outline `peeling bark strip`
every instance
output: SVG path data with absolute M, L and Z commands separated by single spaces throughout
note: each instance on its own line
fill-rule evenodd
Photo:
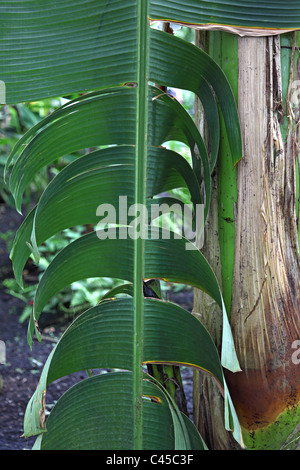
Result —
M 297 154 L 297 138 L 292 117 L 287 103 L 290 125 L 286 142 L 282 136 L 280 126 L 283 116 L 281 81 L 279 37 L 262 38 L 239 38 L 239 108 L 244 146 L 244 159 L 238 164 L 238 201 L 236 215 L 236 237 L 234 279 L 231 319 L 238 355 L 243 372 L 235 375 L 229 373 L 228 378 L 231 393 L 242 424 L 247 430 L 255 430 L 269 425 L 285 410 L 300 404 L 300 366 L 292 362 L 292 342 L 300 339 L 300 269 L 295 208 L 295 166 Z M 297 78 L 291 73 L 291 82 Z
M 241 37 L 253 37 L 272 36 L 287 33 L 292 31 L 296 29 L 283 29 L 261 28 L 252 28 L 233 26 L 229 25 L 211 24 L 200 24 L 186 23 L 172 20 L 168 19 L 161 19 L 157 20 L 149 19 L 150 25 L 158 21 L 165 23 L 170 23 L 170 21 L 182 26 L 186 26 L 200 31 L 222 31 L 237 35 Z

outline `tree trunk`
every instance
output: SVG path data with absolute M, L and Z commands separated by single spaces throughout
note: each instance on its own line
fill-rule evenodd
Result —
M 291 440 L 297 446 L 296 428 L 300 420 L 300 365 L 295 354 L 295 347 L 300 339 L 300 271 L 296 211 L 296 161 L 298 157 L 298 123 L 299 115 L 295 109 L 295 80 L 299 79 L 298 59 L 299 55 L 295 46 L 296 33 L 284 37 L 238 38 L 238 103 L 244 147 L 243 159 L 237 166 L 237 201 L 234 213 L 235 244 L 231 308 L 231 323 L 242 372 L 226 375 L 232 397 L 244 430 L 244 440 L 249 449 L 278 449 L 288 447 Z M 221 252 L 226 249 L 226 240 L 216 239 L 215 233 L 220 231 L 219 225 L 209 237 L 209 260 L 213 265 L 214 254 L 220 248 L 220 260 L 224 259 Z M 214 439 L 213 447 L 229 448 L 228 443 L 223 439 Z M 207 435 L 219 434 L 212 419 Z M 207 392 L 205 388 L 200 392 L 200 402 L 207 402 Z M 196 295 L 194 311 L 201 311 Z M 222 210 L 222 194 L 217 206 Z M 224 272 L 221 267 L 221 280 L 224 280 Z M 228 281 L 225 289 L 231 288 Z M 289 61 L 293 66 L 285 67 Z M 218 184 L 222 180 L 219 173 Z

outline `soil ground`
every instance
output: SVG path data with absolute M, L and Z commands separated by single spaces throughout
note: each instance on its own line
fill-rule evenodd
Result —
M 22 438 L 24 413 L 28 402 L 34 392 L 37 385 L 41 371 L 46 360 L 54 345 L 53 339 L 58 338 L 66 326 L 56 321 L 58 317 L 54 316 L 49 321 L 45 320 L 41 325 L 43 334 L 46 338 L 41 343 L 34 341 L 32 351 L 27 342 L 27 322 L 20 324 L 19 319 L 24 305 L 22 301 L 8 294 L 2 283 L 5 278 L 13 278 L 12 268 L 5 242 L 0 238 L 0 340 L 5 342 L 6 350 L 6 362 L 0 365 L 0 450 L 31 450 L 35 437 L 28 439 Z M 85 372 L 80 372 L 61 379 L 50 385 L 47 391 L 47 405 L 49 409 L 54 404 L 65 390 L 86 377 Z M 14 231 L 18 228 L 22 220 L 20 215 L 3 203 L 0 207 L 0 234 L 9 230 Z M 188 404 L 188 410 L 192 418 L 192 371 L 188 368 L 182 368 L 182 374 L 185 392 Z M 168 297 L 188 310 L 192 308 L 193 296 L 191 290 Z

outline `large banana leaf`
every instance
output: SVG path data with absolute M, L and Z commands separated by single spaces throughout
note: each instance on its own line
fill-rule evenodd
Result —
M 132 338 L 133 332 L 132 301 L 128 299 L 114 301 L 103 302 L 79 317 L 67 330 L 51 354 L 44 368 L 38 387 L 27 407 L 24 431 L 26 436 L 51 430 L 51 419 L 49 428 L 44 426 L 44 407 L 46 386 L 60 377 L 78 370 L 110 366 L 131 370 Z M 157 363 L 156 356 L 164 363 L 187 364 L 200 368 L 214 376 L 229 401 L 230 399 L 224 379 L 216 348 L 210 336 L 202 325 L 186 311 L 172 303 L 145 298 L 145 342 L 143 363 Z M 78 407 L 77 398 L 67 395 L 58 405 L 64 408 L 59 414 L 55 407 L 54 417 L 57 412 L 60 421 L 60 414 L 66 418 L 68 427 L 68 414 L 73 426 L 75 422 L 79 433 L 83 433 L 86 426 L 87 410 L 83 410 L 82 416 L 78 417 Z M 128 411 L 120 402 L 111 409 L 106 401 L 105 392 L 99 388 L 99 400 L 107 410 L 99 411 L 99 419 L 107 414 L 110 424 L 107 431 L 109 434 L 118 421 L 128 420 Z M 122 433 L 118 434 L 119 448 L 132 448 L 129 432 L 125 441 L 121 439 Z M 68 443 L 68 448 L 78 448 L 76 437 L 71 433 Z M 163 416 L 156 422 L 152 420 L 156 437 L 159 430 Z M 64 445 L 54 432 L 55 449 Z M 157 398 L 161 394 L 154 388 L 151 396 L 161 403 Z M 163 338 L 157 334 L 157 329 L 165 326 Z M 190 333 L 188 337 L 184 334 L 187 323 Z M 80 446 L 94 446 L 85 440 Z M 46 434 L 45 448 L 47 448 L 48 438 Z M 202 445 L 198 435 L 196 442 Z M 150 446 L 157 445 L 150 440 Z M 131 393 L 126 389 L 120 389 L 127 393 Z M 99 406 L 95 402 L 95 410 Z M 149 392 L 142 393 L 149 396 Z M 63 426 L 63 422 L 57 426 Z M 172 334 L 168 333 L 171 328 Z
M 204 0 L 189 0 L 185 1 L 183 9 L 180 0 L 172 0 L 165 2 L 158 0 L 151 0 L 150 16 L 154 19 L 170 20 L 182 23 L 197 25 L 223 25 L 257 29 L 298 29 L 300 20 L 300 9 L 298 0 L 290 0 L 284 3 L 280 0 L 252 0 L 254 1 L 242 0 L 210 1 Z
M 126 196 L 128 207 L 133 203 L 133 196 L 134 148 L 127 146 L 112 147 L 89 154 L 75 161 L 57 175 L 44 192 L 37 206 L 24 221 L 18 233 L 11 257 L 12 257 L 16 277 L 22 286 L 22 272 L 25 263 L 30 254 L 30 250 L 26 243 L 32 244 L 35 249 L 35 253 L 38 259 L 37 246 L 56 233 L 66 228 L 86 223 L 95 224 L 100 220 L 95 211 L 95 200 L 111 204 L 116 208 L 116 220 L 119 220 L 119 194 Z M 201 204 L 200 188 L 195 174 L 190 166 L 184 158 L 174 152 L 162 148 L 152 147 L 149 151 L 147 174 L 147 198 L 152 197 L 157 194 L 179 187 L 186 187 L 190 190 L 192 202 Z M 151 213 L 151 207 L 149 207 L 149 216 Z M 124 176 L 127 181 L 124 185 Z
M 41 398 L 44 390 L 48 384 L 63 376 L 79 370 L 103 367 L 110 367 L 132 370 L 133 316 L 132 299 L 120 299 L 114 301 L 102 302 L 82 315 L 68 328 L 53 352 L 44 369 L 39 386 L 29 405 L 25 420 L 25 434 L 30 435 L 38 431 L 42 431 L 40 421 Z M 223 386 L 223 374 L 217 351 L 212 339 L 202 325 L 196 319 L 183 309 L 170 302 L 165 302 L 152 299 L 144 299 L 145 313 L 143 363 L 153 363 L 161 361 L 166 363 L 188 364 L 201 368 L 214 376 L 222 388 Z M 185 324 L 189 324 L 190 336 L 185 335 Z M 163 337 L 157 334 L 157 329 L 163 327 Z
M 0 8 L 1 27 L 0 78 L 6 84 L 7 102 L 25 101 L 77 92 L 83 94 L 38 124 L 21 139 L 10 156 L 5 173 L 20 211 L 23 192 L 41 169 L 60 157 L 78 150 L 106 145 L 115 147 L 88 154 L 70 165 L 55 178 L 18 232 L 12 255 L 16 275 L 20 283 L 23 266 L 31 251 L 38 259 L 38 246 L 56 232 L 77 224 L 96 223 L 97 207 L 103 203 L 117 204 L 119 196 L 128 196 L 128 202 L 150 207 L 153 196 L 178 185 L 189 188 L 194 207 L 200 200 L 200 183 L 204 186 L 205 218 L 210 206 L 210 175 L 215 162 L 219 139 L 219 121 L 216 122 L 216 99 L 223 115 L 232 158 L 227 164 L 231 167 L 243 156 L 236 104 L 230 87 L 222 71 L 208 55 L 186 41 L 149 28 L 149 9 L 156 3 L 144 0 L 64 0 L 60 2 L 30 0 L 16 4 L 11 1 L 2 2 Z M 236 440 L 242 444 L 239 426 L 223 375 L 221 365 L 235 372 L 239 370 L 223 298 L 215 275 L 198 249 L 189 250 L 190 242 L 173 234 L 165 237 L 164 231 L 145 228 L 148 237 L 123 237 L 125 226 L 116 228 L 117 239 L 101 237 L 99 231 L 84 236 L 60 252 L 50 264 L 38 285 L 27 337 L 31 343 L 34 330 L 39 338 L 38 319 L 49 299 L 65 286 L 81 278 L 108 276 L 129 281 L 133 286 L 133 298 L 127 302 L 106 302 L 83 314 L 49 357 L 36 393 L 29 406 L 26 418 L 31 433 L 43 433 L 37 444 L 42 448 L 151 448 L 203 448 L 203 443 L 192 423 L 182 416 L 167 393 L 157 383 L 146 381 L 141 365 L 147 363 L 191 364 L 210 372 L 220 383 L 224 393 L 226 429 L 232 428 Z M 185 283 L 201 288 L 218 303 L 223 313 L 223 338 L 221 362 L 207 332 L 190 314 L 162 301 L 145 300 L 143 296 L 143 280 L 149 277 Z M 96 367 L 124 368 L 131 372 L 90 378 L 74 387 L 62 397 L 44 425 L 45 386 L 50 381 L 73 370 Z M 210 156 L 192 120 L 175 100 L 155 87 L 149 87 L 149 80 L 156 84 L 188 89 L 198 95 L 207 113 L 212 152 Z M 169 139 L 180 140 L 191 147 L 192 167 L 180 156 L 159 147 Z M 106 328 L 88 344 L 85 334 L 93 333 L 96 320 L 103 321 L 102 311 L 108 312 Z M 157 15 L 169 7 L 170 15 L 174 15 L 174 1 L 161 2 Z M 72 365 L 67 364 L 70 356 L 67 350 L 69 339 L 77 346 L 79 355 L 71 353 Z M 170 424 L 172 430 L 169 436 L 158 438 Z M 95 362 L 88 350 L 89 345 L 96 353 Z M 126 325 L 126 308 L 130 324 L 130 332 Z M 77 434 L 72 431 L 81 421 Z M 60 350 L 63 359 L 56 361 Z M 82 428 L 88 440 L 82 438 Z M 200 8 L 203 1 L 193 5 Z M 94 405 L 87 408 L 87 401 Z
M 1 73 L 0 79 L 6 84 L 6 99 L 8 103 L 38 99 L 48 96 L 62 95 L 76 91 L 92 90 L 104 86 L 136 81 L 136 63 L 138 55 L 136 39 L 137 11 L 137 1 L 128 0 L 109 2 L 98 0 L 73 0 L 61 0 L 58 5 L 50 1 L 28 0 L 24 2 L 2 1 L 0 7 L 1 45 L 0 53 Z M 184 3 L 184 9 L 180 0 L 150 0 L 150 17 L 156 19 L 164 19 L 191 24 L 217 24 L 235 26 L 262 28 L 297 28 L 300 20 L 299 0 L 289 0 L 282 5 L 281 0 L 250 1 L 246 0 L 219 2 L 212 2 L 204 0 L 189 0 Z
M 6 102 L 26 101 L 78 91 L 91 90 L 104 86 L 136 81 L 136 69 L 137 51 L 136 42 L 137 2 L 130 0 L 107 2 L 99 0 L 73 0 L 61 0 L 58 5 L 50 1 L 28 0 L 24 2 L 2 1 L 0 7 L 1 45 L 0 53 L 1 73 L 0 79 L 6 83 Z M 250 1 L 246 0 L 219 2 L 213 2 L 202 0 L 189 0 L 184 3 L 184 9 L 180 0 L 151 0 L 150 5 L 150 16 L 155 19 L 164 19 L 192 24 L 215 24 L 265 28 L 297 28 L 300 20 L 299 0 L 290 0 L 284 3 L 284 8 L 281 0 Z
M 134 450 L 134 445 L 130 431 L 133 424 L 133 416 L 132 411 L 127 405 L 132 399 L 132 372 L 119 372 L 105 375 L 99 375 L 83 381 L 70 389 L 57 403 L 47 421 L 47 432 L 41 435 L 43 439 L 37 439 L 34 449 L 51 450 L 93 450 L 101 446 L 101 449 L 112 450 Z M 193 424 L 185 415 L 177 414 L 173 416 L 172 404 L 161 390 L 146 375 L 143 379 L 143 406 L 144 421 L 143 432 L 144 450 L 174 449 L 174 442 L 177 449 L 183 449 L 204 450 L 206 447 Z M 162 426 L 169 431 L 161 435 L 160 431 Z M 173 426 L 174 417 L 177 422 L 176 433 Z M 98 426 L 100 421 L 103 426 Z

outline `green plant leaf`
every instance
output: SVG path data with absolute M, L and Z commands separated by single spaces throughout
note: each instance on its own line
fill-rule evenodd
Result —
M 62 449 L 77 450 L 129 450 L 134 449 L 133 428 L 133 415 L 132 410 L 128 405 L 132 400 L 133 380 L 132 373 L 126 372 L 119 372 L 95 376 L 82 381 L 67 391 L 56 404 L 47 420 L 47 432 L 42 434 L 41 443 L 41 450 L 58 450 Z M 161 391 L 153 384 L 148 381 L 143 381 L 143 394 L 147 397 L 157 397 L 157 401 L 153 402 L 149 399 L 143 398 L 143 412 L 145 416 L 143 430 L 144 449 L 172 449 L 174 444 L 172 417 L 167 403 Z M 165 423 L 171 432 L 161 436 L 160 429 Z
M 59 5 L 39 0 L 30 0 L 17 6 L 12 2 L 2 3 L 0 13 L 3 33 L 0 60 L 0 75 L 6 86 L 6 103 L 12 103 L 37 100 L 53 96 L 62 96 L 77 92 L 99 89 L 100 87 L 116 85 L 136 81 L 137 39 L 137 1 L 127 0 L 118 0 L 108 6 L 107 1 L 91 0 L 61 1 Z
M 43 394 L 49 384 L 59 378 L 77 371 L 98 368 L 105 368 L 132 369 L 133 319 L 133 298 L 110 301 L 104 301 L 80 315 L 68 328 L 54 349 L 45 365 L 40 382 L 28 408 L 25 418 L 26 427 L 25 436 L 42 432 L 40 425 L 40 413 Z M 201 368 L 215 377 L 219 384 L 223 388 L 223 378 L 221 365 L 216 348 L 210 336 L 202 325 L 189 313 L 175 304 L 154 299 L 146 298 L 144 302 L 145 317 L 143 363 L 150 363 L 162 362 L 167 363 L 183 364 Z M 162 339 L 158 334 L 158 329 L 166 332 Z
M 7 162 L 6 172 L 17 209 L 21 211 L 23 193 L 40 171 L 59 158 L 95 147 L 97 151 L 79 159 L 54 179 L 17 234 L 15 246 L 11 254 L 17 278 L 21 282 L 24 263 L 30 251 L 37 257 L 40 244 L 53 234 L 76 224 L 94 223 L 97 206 L 103 201 L 115 204 L 119 196 L 127 195 L 130 203 L 146 205 L 170 200 L 167 195 L 159 193 L 182 185 L 189 189 L 192 202 L 199 203 L 202 186 L 206 220 L 210 205 L 211 177 L 220 140 L 217 102 L 222 112 L 232 155 L 232 167 L 241 157 L 241 139 L 236 106 L 232 92 L 222 71 L 206 54 L 183 40 L 149 28 L 149 10 L 154 1 L 136 0 L 62 0 L 59 5 L 39 0 L 28 0 L 15 6 L 13 2 L 6 2 L 0 9 L 4 33 L 0 37 L 0 78 L 5 86 L 7 102 L 18 102 L 77 93 L 81 95 L 33 127 L 16 145 Z M 97 348 L 108 347 L 97 355 L 97 363 L 119 364 L 133 373 L 88 378 L 64 394 L 47 419 L 47 430 L 37 442 L 36 448 L 116 448 L 137 449 L 175 446 L 184 449 L 203 446 L 194 429 L 179 412 L 168 395 L 143 377 L 142 363 L 195 363 L 212 373 L 223 384 L 222 365 L 235 372 L 239 369 L 222 295 L 215 276 L 202 254 L 187 240 L 151 226 L 147 238 L 122 236 L 129 226 L 121 222 L 114 239 L 110 238 L 106 229 L 85 235 L 61 250 L 49 265 L 38 284 L 27 337 L 31 345 L 34 330 L 39 340 L 38 319 L 45 306 L 60 290 L 78 280 L 96 277 L 112 277 L 133 284 L 133 298 L 116 301 L 105 301 L 95 308 L 100 311 L 114 305 L 120 338 L 126 332 L 122 348 L 112 347 L 111 331 L 103 330 L 103 344 L 97 343 Z M 193 285 L 203 290 L 222 307 L 224 327 L 221 364 L 209 336 L 195 318 L 171 304 L 143 298 L 143 281 L 148 277 Z M 65 373 L 84 364 L 88 370 L 89 356 L 73 354 L 73 365 L 68 364 L 68 340 L 75 337 L 76 348 L 88 347 L 83 332 L 90 322 L 76 330 L 82 318 L 88 320 L 90 310 L 78 321 L 54 350 L 46 364 L 36 393 L 30 401 L 25 421 L 31 432 L 44 431 L 46 384 L 62 367 Z M 155 84 L 188 89 L 198 95 L 208 116 L 211 150 L 210 159 L 202 138 L 191 118 L 175 100 L 158 88 L 149 86 L 149 80 Z M 169 140 L 177 140 L 190 146 L 192 169 L 180 156 L 159 147 Z M 185 333 L 183 341 L 177 341 L 191 321 L 203 340 L 191 350 Z M 225 386 L 225 406 L 228 426 L 236 415 Z M 126 330 L 125 314 L 116 308 L 130 304 L 130 330 Z M 174 432 L 161 438 L 161 429 L 170 429 Z M 100 146 L 114 146 L 114 150 L 98 151 Z M 60 363 L 55 362 L 61 347 L 64 352 Z M 209 347 L 212 354 L 206 354 L 204 346 Z M 104 432 L 98 425 L 100 420 L 104 423 Z M 148 305 L 153 308 L 148 318 Z M 169 0 L 171 14 L 174 4 Z
M 77 371 L 96 368 L 114 368 L 131 369 L 132 344 L 133 332 L 133 299 L 120 299 L 112 301 L 104 301 L 80 315 L 69 327 L 53 350 L 44 367 L 39 384 L 27 407 L 25 418 L 24 433 L 26 437 L 45 431 L 41 417 L 45 413 L 43 409 L 47 385 L 59 378 Z M 240 430 L 233 405 L 229 395 L 216 348 L 210 336 L 203 326 L 189 313 L 180 307 L 172 303 L 146 297 L 144 301 L 145 320 L 144 327 L 144 340 L 143 363 L 165 363 L 185 365 L 199 368 L 211 374 L 217 381 L 220 387 L 224 388 L 226 417 L 230 414 L 234 419 L 234 427 L 235 435 L 239 438 Z M 165 332 L 163 336 L 158 335 L 158 330 Z M 229 421 L 227 417 L 225 425 L 229 426 Z M 173 410 L 178 421 L 177 412 Z
M 152 29 L 151 32 L 151 41 L 150 46 L 152 49 L 150 67 L 150 76 L 157 84 L 172 86 L 192 91 L 201 98 L 202 84 L 204 80 L 208 82 L 214 90 L 222 111 L 227 132 L 227 135 L 232 155 L 232 167 L 242 158 L 242 145 L 238 114 L 234 96 L 228 81 L 220 67 L 203 51 L 195 46 L 167 33 Z M 190 72 L 191 70 L 195 71 L 191 76 Z M 165 63 L 168 68 L 164 67 Z
M 133 205 L 134 186 L 133 182 L 134 170 L 134 147 L 120 146 L 97 151 L 80 158 L 61 171 L 48 186 L 40 199 L 34 213 L 30 213 L 18 232 L 11 255 L 16 277 L 21 282 L 22 271 L 26 261 L 30 254 L 30 244 L 37 260 L 39 256 L 37 247 L 53 235 L 66 228 L 86 224 L 96 224 L 100 220 L 97 214 L 97 207 L 101 204 L 110 204 L 116 209 L 116 221 L 119 221 L 119 195 L 127 198 L 126 207 Z M 178 187 L 186 187 L 190 189 L 191 199 L 194 204 L 201 204 L 200 186 L 192 169 L 184 158 L 174 152 L 161 148 L 151 147 L 148 154 L 147 180 L 146 197 L 152 197 L 156 194 Z M 153 203 L 158 204 L 164 201 L 153 199 Z M 150 216 L 152 200 L 148 201 Z
M 163 19 L 186 24 L 199 25 L 222 25 L 258 28 L 292 29 L 294 28 L 298 29 L 300 21 L 300 10 L 298 0 L 290 0 L 284 3 L 284 8 L 281 0 L 266 0 L 262 1 L 256 0 L 249 2 L 243 0 L 211 1 L 187 0 L 183 9 L 180 0 L 170 0 L 166 1 L 158 0 L 151 0 L 150 17 L 159 21 Z
M 114 299 L 116 295 L 123 294 L 133 297 L 133 284 L 131 283 L 126 283 L 111 289 L 103 295 L 99 302 L 104 301 L 102 300 Z
M 35 323 L 38 319 L 44 307 L 52 296 L 64 287 L 80 279 L 91 277 L 112 277 L 126 281 L 133 282 L 132 260 L 133 252 L 133 244 L 131 239 L 119 239 L 117 228 L 116 239 L 99 240 L 96 233 L 90 233 L 74 241 L 60 252 L 52 261 L 43 275 L 37 289 L 34 302 L 34 309 L 30 322 L 28 336 L 29 344 L 31 344 Z M 223 312 L 224 332 L 222 358 L 222 364 L 233 371 L 240 370 L 236 356 L 227 316 L 220 289 L 215 276 L 208 263 L 198 249 L 186 250 L 186 244 L 191 244 L 185 239 L 152 239 L 145 240 L 145 278 L 159 278 L 172 282 L 189 284 L 201 289 L 213 298 L 219 305 Z
M 45 119 L 43 128 L 33 137 L 31 131 L 23 142 L 29 141 L 23 151 L 18 155 L 19 147 L 14 149 L 7 164 L 7 172 L 12 160 L 15 161 L 10 177 L 10 188 L 15 197 L 17 210 L 21 211 L 22 194 L 39 170 L 56 159 L 77 150 L 100 145 L 106 145 L 110 143 L 126 145 L 133 145 L 134 139 L 132 128 L 135 122 L 135 108 L 136 90 L 131 88 L 123 87 L 118 89 L 108 90 L 96 96 L 93 95 L 85 101 L 76 102 L 68 107 L 64 107 L 59 115 L 53 115 L 53 119 L 49 123 L 49 118 Z M 151 97 L 156 99 L 149 102 L 149 113 L 154 126 L 149 129 L 148 141 L 156 146 L 161 144 L 165 141 L 175 138 L 189 144 L 192 151 L 196 142 L 201 150 L 204 160 L 208 162 L 207 153 L 200 135 L 189 115 L 178 103 L 167 95 L 161 95 L 155 88 L 151 88 Z M 55 146 L 55 151 L 51 151 L 52 145 Z M 151 170 L 151 161 L 147 168 Z M 115 121 L 119 127 L 113 126 Z M 119 132 L 119 128 L 123 128 L 123 132 Z M 43 159 L 39 159 L 42 151 Z

